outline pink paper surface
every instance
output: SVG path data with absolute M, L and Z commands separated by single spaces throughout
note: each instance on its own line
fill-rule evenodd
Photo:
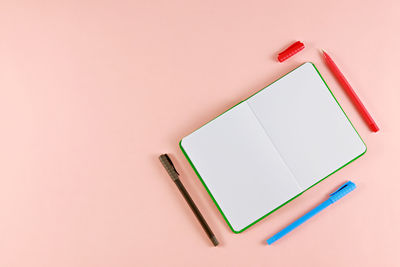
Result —
M 0 267 L 172 266 L 399 266 L 400 210 L 399 190 L 400 112 L 400 51 L 400 1 L 224 1 L 13 1 L 3 0 L 0 4 L 0 198 Z M 305 61 L 313 61 L 369 148 L 365 155 L 240 235 L 232 233 L 178 147 L 179 140 L 203 124 Z M 265 245 L 265 239 L 314 206 L 346 180 L 353 180 L 359 188 L 345 198 L 272 246 Z M 214 248 L 157 158 L 160 153 L 170 153 L 184 183 L 222 244 Z M 381 129 L 377 134 L 371 133 L 323 62 L 319 52 L 322 47 L 328 52 L 353 86 Z M 277 54 L 296 40 L 304 41 L 306 48 L 283 63 L 277 63 Z

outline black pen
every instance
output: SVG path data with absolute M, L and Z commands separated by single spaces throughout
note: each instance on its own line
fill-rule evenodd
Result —
M 216 247 L 219 243 L 217 239 L 209 226 L 192 199 L 182 183 L 179 178 L 179 174 L 176 170 L 171 160 L 167 154 L 163 154 L 159 156 L 159 159 L 171 178 L 175 183 L 188 204 L 200 223 L 202 227 L 213 244 Z

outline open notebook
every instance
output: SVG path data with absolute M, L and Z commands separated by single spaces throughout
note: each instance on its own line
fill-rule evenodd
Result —
M 300 66 L 244 101 L 243 101 L 181 140 L 180 147 L 206 188 L 232 230 L 237 233 L 242 231 L 331 174 L 365 153 L 366 146 L 339 105 L 312 62 Z

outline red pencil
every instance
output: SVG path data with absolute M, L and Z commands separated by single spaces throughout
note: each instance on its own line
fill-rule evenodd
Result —
M 365 107 L 351 86 L 337 66 L 331 58 L 326 52 L 322 50 L 323 55 L 326 63 L 329 68 L 332 72 L 335 77 L 341 85 L 355 106 L 362 117 L 369 127 L 371 131 L 375 132 L 379 131 L 379 128 Z

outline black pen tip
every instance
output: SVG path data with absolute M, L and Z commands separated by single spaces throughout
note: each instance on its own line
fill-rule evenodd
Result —
M 219 242 L 215 236 L 213 236 L 212 235 L 211 240 L 214 246 L 218 246 Z

